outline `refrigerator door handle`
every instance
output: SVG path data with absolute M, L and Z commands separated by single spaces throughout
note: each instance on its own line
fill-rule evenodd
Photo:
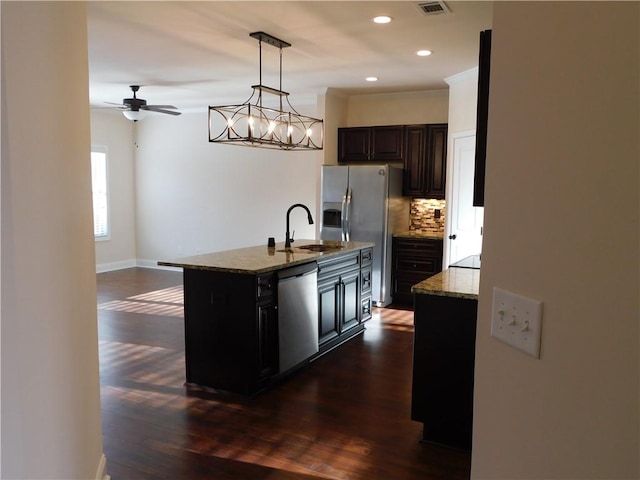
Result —
M 345 241 L 350 241 L 351 223 L 351 212 L 352 192 L 351 188 L 348 188 L 346 198 L 346 211 L 345 234 Z
M 343 196 L 341 208 L 340 224 L 341 230 L 341 241 L 345 241 L 346 234 L 347 214 L 347 199 L 348 189 Z

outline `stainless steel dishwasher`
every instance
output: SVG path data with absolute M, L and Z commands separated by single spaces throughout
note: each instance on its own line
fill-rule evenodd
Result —
M 282 270 L 278 272 L 278 321 L 279 343 L 279 372 L 283 373 L 318 352 L 318 316 L 317 263 L 312 263 Z

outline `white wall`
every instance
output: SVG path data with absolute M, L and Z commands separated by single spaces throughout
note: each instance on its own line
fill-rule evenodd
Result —
M 448 132 L 449 136 L 457 134 L 462 132 L 475 131 L 476 127 L 476 111 L 478 79 L 478 66 L 466 71 L 445 79 L 449 86 Z
M 383 94 L 353 95 L 348 98 L 348 109 L 347 124 L 343 127 L 360 126 L 393 125 L 432 123 L 447 123 L 449 106 L 448 90 L 439 90 L 435 91 L 427 91 Z
M 327 89 L 327 92 L 320 98 L 324 112 L 324 119 L 325 135 L 324 139 L 323 164 L 328 165 L 337 165 L 338 141 L 338 128 L 347 124 L 348 106 L 348 97 L 338 92 L 334 89 Z
M 92 226 L 86 13 L 84 2 L 1 2 L 2 35 L 2 320 L 1 477 L 9 479 L 94 479 L 102 476 L 103 468 L 97 337 L 95 258 Z
M 135 157 L 136 195 L 137 255 L 140 265 L 154 265 L 157 260 L 167 260 L 186 255 L 265 244 L 269 236 L 275 237 L 277 242 L 283 242 L 285 234 L 285 215 L 288 208 L 295 203 L 305 203 L 314 213 L 315 225 L 308 225 L 303 210 L 297 209 L 291 213 L 291 228 L 299 239 L 316 237 L 317 217 L 317 180 L 322 159 L 321 151 L 289 152 L 209 143 L 207 136 L 207 110 L 178 116 L 150 115 L 138 123 Z
M 135 266 L 136 262 L 135 227 L 135 216 L 134 135 L 137 124 L 128 120 L 118 111 L 113 112 L 97 109 L 91 111 L 91 144 L 107 147 L 109 190 L 109 205 L 110 239 L 97 241 L 95 245 L 97 272 Z
M 636 2 L 496 2 L 494 7 L 484 240 L 477 337 L 472 479 L 639 479 L 639 458 L 639 270 L 639 130 L 639 29 L 640 5 Z M 491 298 L 494 285 L 544 301 L 541 359 L 532 358 L 490 337 Z

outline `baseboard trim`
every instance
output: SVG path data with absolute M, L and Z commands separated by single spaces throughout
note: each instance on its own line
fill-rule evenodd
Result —
M 106 467 L 107 461 L 106 457 L 103 452 L 101 456 L 98 466 L 95 478 L 97 480 L 110 480 L 110 476 L 106 474 Z
M 128 260 L 99 264 L 96 265 L 96 273 L 101 273 L 118 270 L 135 267 L 136 265 L 136 259 L 130 259 Z
M 182 271 L 182 268 L 176 267 L 158 265 L 158 260 L 141 259 L 137 259 L 135 266 L 143 268 L 148 268 L 164 270 L 177 271 Z
M 102 273 L 136 267 L 175 271 L 182 271 L 182 268 L 176 267 L 158 265 L 158 261 L 154 260 L 140 259 L 132 259 L 123 261 L 100 264 L 96 265 L 96 273 Z

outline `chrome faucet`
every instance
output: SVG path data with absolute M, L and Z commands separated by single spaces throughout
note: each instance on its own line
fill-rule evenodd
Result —
M 294 241 L 293 235 L 290 235 L 290 213 L 295 207 L 300 207 L 306 210 L 308 217 L 308 221 L 310 225 L 314 223 L 311 213 L 307 206 L 303 204 L 298 203 L 293 205 L 287 210 L 286 217 L 286 230 L 285 243 L 284 247 L 289 249 Z

